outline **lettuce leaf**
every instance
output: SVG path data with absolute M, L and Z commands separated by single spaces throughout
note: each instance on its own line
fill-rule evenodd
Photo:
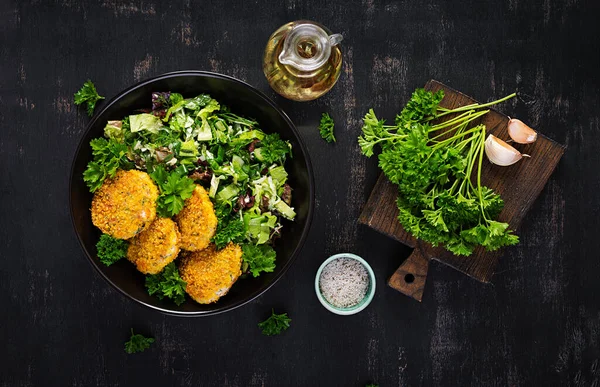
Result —
M 135 115 L 129 115 L 130 127 L 130 131 L 133 133 L 144 131 L 147 131 L 156 135 L 163 126 L 161 120 L 157 117 L 151 114 L 145 113 Z

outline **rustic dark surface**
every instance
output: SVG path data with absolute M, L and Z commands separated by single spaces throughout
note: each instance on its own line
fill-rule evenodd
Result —
M 600 273 L 598 232 L 600 140 L 600 45 L 597 38 L 599 4 L 594 0 L 535 1 L 447 0 L 365 2 L 329 1 L 242 2 L 82 1 L 0 1 L 0 243 L 2 263 L 0 270 L 0 386 L 180 385 L 185 386 L 361 386 L 372 380 L 383 386 L 597 386 L 600 378 Z M 297 124 L 308 145 L 315 168 L 317 188 L 316 214 L 310 236 L 297 262 L 277 285 L 256 301 L 227 314 L 201 319 L 183 319 L 160 315 L 132 303 L 106 284 L 87 262 L 74 235 L 68 214 L 68 178 L 71 158 L 89 117 L 72 103 L 73 93 L 90 77 L 107 98 L 131 84 L 152 75 L 179 69 L 213 70 L 243 79 L 274 97 Z M 391 120 L 411 91 L 432 77 L 486 102 L 519 90 L 531 96 L 529 103 L 509 102 L 504 112 L 523 119 L 569 149 L 520 228 L 522 243 L 502 257 L 492 285 L 484 285 L 433 261 L 422 305 L 384 285 L 386 279 L 408 255 L 411 249 L 355 222 L 378 175 L 376 160 L 362 157 L 356 144 L 363 114 L 372 106 L 382 116 Z M 261 73 L 261 52 L 270 33 L 283 23 L 300 18 L 314 19 L 343 34 L 344 72 L 333 91 L 313 103 L 294 103 L 274 96 Z M 364 257 L 373 265 L 379 285 L 371 306 L 354 317 L 337 317 L 321 307 L 313 293 L 314 272 L 329 254 L 348 250 Z M 262 337 L 256 325 L 274 307 L 292 316 L 292 328 L 280 337 Z M 122 349 L 131 327 L 158 340 L 148 352 L 128 356 Z M 331 145 L 320 140 L 316 126 L 321 112 L 328 110 L 336 121 L 338 143 Z
M 394 185 L 381 173 L 359 217 L 359 222 L 421 251 L 414 251 L 389 281 L 390 286 L 420 301 L 427 273 L 427 266 L 425 262 L 417 263 L 421 258 L 438 260 L 482 282 L 489 282 L 505 249 L 490 252 L 479 246 L 469 257 L 453 255 L 441 246 L 437 248 L 428 243 L 417 244 L 415 238 L 402 227 L 397 220 L 399 212 L 397 206 L 398 187 Z M 498 167 L 487 161 L 482 165 L 481 180 L 483 185 L 491 188 L 504 199 L 504 207 L 497 220 L 510 224 L 510 230 L 516 231 L 563 155 L 564 147 L 540 133 L 536 142 L 525 145 L 515 144 L 519 151 L 533 156 L 509 167 Z M 501 139 L 509 139 L 507 128 L 509 117 L 494 109 L 501 109 L 503 104 L 496 106 L 480 119 L 473 121 L 472 125 L 484 124 L 487 132 Z M 439 105 L 445 108 L 450 109 L 475 103 L 474 99 L 435 80 L 430 80 L 425 86 L 426 90 L 435 91 L 444 90 L 444 98 Z M 408 285 L 403 279 L 408 273 L 413 275 Z M 418 273 L 411 271 L 410 267 L 419 268 Z

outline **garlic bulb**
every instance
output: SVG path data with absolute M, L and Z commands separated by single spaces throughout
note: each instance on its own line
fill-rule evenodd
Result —
M 521 121 L 520 120 L 511 118 L 508 124 L 508 133 L 512 140 L 518 143 L 523 144 L 527 144 L 535 142 L 537 138 L 537 132 Z
M 519 161 L 523 156 L 521 153 L 504 141 L 490 134 L 485 142 L 485 152 L 490 162 L 500 166 L 509 166 Z

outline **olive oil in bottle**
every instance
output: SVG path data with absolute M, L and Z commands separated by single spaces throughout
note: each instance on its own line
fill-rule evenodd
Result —
M 266 46 L 263 61 L 263 71 L 271 87 L 282 96 L 297 101 L 307 101 L 316 99 L 330 90 L 339 78 L 342 64 L 342 57 L 339 45 L 342 39 L 341 34 L 331 34 L 326 28 L 319 24 L 311 21 L 302 20 L 285 24 L 272 34 Z

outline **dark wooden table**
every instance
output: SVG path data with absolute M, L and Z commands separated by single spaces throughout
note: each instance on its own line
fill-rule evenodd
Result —
M 600 114 L 598 2 L 591 0 L 532 1 L 446 0 L 365 2 L 329 1 L 241 2 L 40 0 L 0 1 L 0 329 L 0 386 L 162 386 L 362 386 L 371 381 L 383 386 L 598 386 L 600 375 L 600 238 L 596 235 L 600 205 Z M 107 98 L 143 78 L 178 69 L 210 70 L 238 77 L 271 95 L 295 121 L 310 150 L 316 177 L 316 212 L 311 232 L 299 259 L 281 281 L 259 299 L 230 313 L 208 318 L 187 319 L 164 316 L 134 304 L 109 286 L 89 265 L 75 237 L 68 209 L 68 176 L 73 153 L 89 119 L 72 101 L 73 94 L 89 77 Z M 373 106 L 381 116 L 391 119 L 414 90 L 433 77 L 480 100 L 488 101 L 519 90 L 530 97 L 505 105 L 505 113 L 521 118 L 550 137 L 569 146 L 562 162 L 521 226 L 521 245 L 506 250 L 491 285 L 483 285 L 434 261 L 422 305 L 384 285 L 387 278 L 410 253 L 408 248 L 357 224 L 357 218 L 378 175 L 376 160 L 362 157 L 356 143 L 364 113 Z M 285 22 L 303 18 L 317 20 L 343 35 L 344 72 L 332 92 L 311 103 L 285 101 L 270 90 L 261 70 L 262 51 L 270 33 Z M 320 306 L 313 292 L 314 271 L 329 254 L 345 251 L 362 255 L 373 265 L 379 284 L 374 301 L 364 312 L 352 317 L 337 317 Z M 273 308 L 290 313 L 293 327 L 279 337 L 263 337 L 256 326 Z M 150 351 L 128 356 L 122 349 L 131 328 L 157 339 Z M 333 146 L 321 141 L 316 126 L 323 110 L 335 117 L 338 142 Z

